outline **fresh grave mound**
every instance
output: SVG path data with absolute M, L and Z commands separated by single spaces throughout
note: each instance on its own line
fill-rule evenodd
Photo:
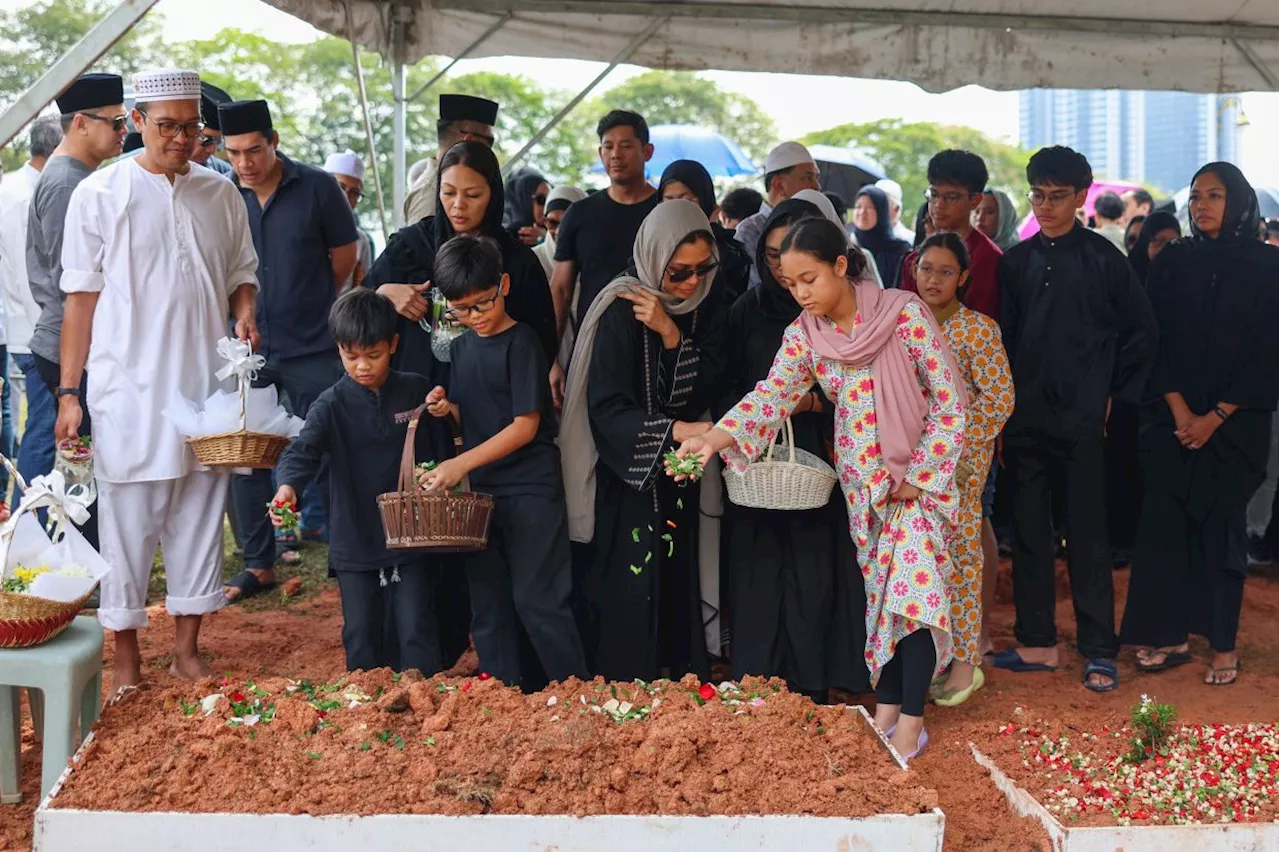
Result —
M 1213 725 L 1177 725 L 1175 709 L 1144 696 L 1131 710 L 1131 721 L 1115 730 L 1107 725 L 1088 730 L 1061 722 L 1029 721 L 1020 707 L 1015 709 L 1016 720 L 1000 726 L 996 737 L 978 743 L 978 748 L 1020 787 L 1032 795 L 1066 827 L 1116 825 L 1172 825 L 1270 822 L 1277 820 L 1277 769 L 1280 764 L 1280 741 L 1275 724 Z
M 921 787 L 897 767 L 861 716 L 842 706 L 818 706 L 774 680 L 751 679 L 716 687 L 689 677 L 680 682 L 618 683 L 568 681 L 528 696 L 490 679 L 446 679 L 380 670 L 355 673 L 324 684 L 275 678 L 255 683 L 211 680 L 172 688 L 143 687 L 106 708 L 94 738 L 53 806 L 94 810 L 322 814 L 634 814 L 693 815 L 796 814 L 848 817 L 929 812 L 937 804 L 936 792 Z

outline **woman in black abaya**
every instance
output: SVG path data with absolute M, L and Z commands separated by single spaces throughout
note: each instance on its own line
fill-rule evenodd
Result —
M 1241 667 L 1235 648 L 1247 563 L 1246 504 L 1265 476 L 1272 420 L 1277 403 L 1277 278 L 1280 272 L 1276 249 L 1256 241 L 1257 203 L 1254 191 L 1237 168 L 1224 162 L 1204 166 L 1193 179 L 1190 204 L 1191 238 L 1169 244 L 1153 262 L 1147 287 L 1161 333 L 1159 351 L 1148 389 L 1152 400 L 1142 413 L 1141 432 L 1145 494 L 1120 641 L 1141 646 L 1137 666 L 1153 672 L 1191 661 L 1187 640 L 1189 632 L 1208 637 L 1213 653 L 1204 682 L 1213 685 L 1233 684 Z
M 913 250 L 911 244 L 894 236 L 887 195 L 873 184 L 861 188 L 855 198 L 853 219 L 857 244 L 871 253 L 877 268 L 883 288 L 898 288 L 903 259 Z
M 868 670 L 864 661 L 866 600 L 862 576 L 848 567 L 856 562 L 841 490 L 834 489 L 827 507 L 805 511 L 758 510 L 727 504 L 722 595 L 727 587 L 733 631 L 731 661 L 734 680 L 749 675 L 782 676 L 792 691 L 801 692 L 824 704 L 830 687 L 857 693 L 870 691 Z M 762 282 L 735 302 L 729 314 L 729 351 L 735 354 L 712 414 L 718 418 L 768 375 L 787 327 L 801 314 L 801 307 L 775 277 L 781 242 L 789 226 L 804 218 L 821 218 L 819 208 L 805 201 L 791 198 L 776 205 L 766 223 L 755 255 Z M 833 432 L 833 409 L 816 386 L 791 419 L 797 447 L 829 460 L 828 443 Z
M 715 284 L 724 291 L 718 297 L 726 308 L 748 289 L 751 266 L 750 257 L 734 236 L 734 231 L 723 227 L 714 216 L 717 206 L 714 184 L 710 175 L 700 163 L 688 159 L 673 161 L 663 172 L 659 185 L 659 193 L 663 201 L 678 199 L 688 200 L 698 205 L 709 219 L 719 252 L 720 264 Z

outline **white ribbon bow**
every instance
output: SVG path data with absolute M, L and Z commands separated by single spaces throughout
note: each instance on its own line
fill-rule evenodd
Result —
M 86 498 L 86 489 L 77 485 L 68 489 L 64 475 L 61 471 L 56 470 L 46 475 L 35 477 L 24 492 L 19 505 L 19 509 L 11 520 L 15 524 L 19 515 L 33 511 L 39 508 L 48 508 L 63 515 L 77 525 L 82 525 L 90 519 L 89 502 Z
M 258 371 L 265 366 L 265 357 L 253 353 L 250 343 L 226 336 L 217 343 L 218 356 L 229 362 L 215 373 L 218 380 L 224 380 L 233 374 L 242 382 L 251 382 L 256 380 Z

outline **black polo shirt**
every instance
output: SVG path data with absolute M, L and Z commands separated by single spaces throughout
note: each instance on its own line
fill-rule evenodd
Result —
M 338 292 L 328 252 L 357 240 L 356 222 L 345 196 L 331 174 L 278 154 L 283 171 L 280 183 L 263 208 L 251 188 L 239 187 L 246 203 L 253 242 L 259 258 L 258 277 L 261 286 L 258 295 L 256 317 L 261 339 L 260 353 L 267 357 L 289 358 L 329 351 L 335 346 L 328 332 L 328 314 Z

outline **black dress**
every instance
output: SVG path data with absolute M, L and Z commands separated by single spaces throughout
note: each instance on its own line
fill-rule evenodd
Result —
M 692 421 L 709 408 L 712 389 L 722 374 L 725 311 L 713 291 L 695 312 L 672 317 L 686 339 L 678 350 L 664 351 L 660 337 L 635 320 L 630 303 L 619 299 L 600 317 L 588 375 L 588 418 L 597 447 L 595 532 L 592 542 L 579 550 L 591 624 L 587 641 L 589 662 L 595 672 L 610 680 L 654 679 L 664 672 L 674 679 L 690 672 L 705 680 L 711 676 L 705 650 L 697 555 L 698 543 L 699 492 L 696 486 L 681 487 L 664 474 L 663 455 L 675 447 L 670 431 L 674 420 Z
M 1234 650 L 1247 564 L 1245 506 L 1265 477 L 1272 426 L 1271 414 L 1277 407 L 1277 278 L 1280 273 L 1276 249 L 1248 238 L 1223 244 L 1208 240 L 1182 240 L 1166 247 L 1152 265 L 1148 290 L 1160 330 L 1159 352 L 1149 387 L 1151 400 L 1142 411 L 1140 437 L 1145 492 L 1121 637 L 1123 643 L 1161 647 L 1182 644 L 1190 632 L 1208 637 L 1215 652 Z M 1162 395 L 1180 392 L 1193 414 L 1206 414 L 1221 402 L 1240 406 L 1199 450 L 1186 450 L 1176 438 L 1173 416 Z

